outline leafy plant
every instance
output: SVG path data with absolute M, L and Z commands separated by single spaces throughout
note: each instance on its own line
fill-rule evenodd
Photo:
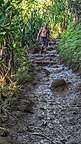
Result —
M 81 28 L 80 24 L 76 25 L 75 27 L 73 26 L 69 27 L 69 29 L 63 34 L 59 44 L 59 49 L 62 56 L 63 54 L 63 56 L 65 60 L 69 60 L 74 62 L 75 60 L 75 62 L 78 61 L 80 62 L 81 58 L 81 48 L 80 50 L 81 46 Z

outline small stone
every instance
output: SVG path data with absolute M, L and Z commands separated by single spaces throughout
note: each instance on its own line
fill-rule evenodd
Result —
M 41 126 L 42 126 L 46 127 L 47 125 L 47 121 L 43 120 L 42 122 L 43 122 Z
M 9 130 L 5 128 L 1 127 L 0 128 L 0 136 L 5 137 L 7 137 L 9 134 Z
M 0 144 L 11 144 L 8 139 L 0 136 Z
M 20 111 L 21 111 L 29 113 L 33 113 L 33 107 L 34 103 L 31 101 L 27 102 L 23 102 L 16 108 Z
M 53 129 L 53 124 L 49 123 L 48 126 L 50 129 Z
M 38 116 L 39 120 L 41 120 L 45 118 L 42 116 Z
M 61 140 L 62 144 L 66 144 L 67 140 L 65 139 L 63 139 Z
M 43 138 L 41 141 L 41 144 L 45 143 L 44 142 Z
M 46 110 L 48 108 L 45 106 L 39 108 L 42 110 Z

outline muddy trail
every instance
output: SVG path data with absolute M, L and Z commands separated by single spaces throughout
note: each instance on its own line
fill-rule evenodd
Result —
M 52 42 L 51 43 L 48 47 L 48 48 L 45 54 L 44 51 L 42 54 L 38 53 L 31 53 L 29 54 L 29 58 L 32 63 L 33 70 L 35 79 L 33 83 L 32 84 L 28 83 L 25 84 L 22 88 L 22 93 L 12 108 L 11 114 L 8 118 L 7 123 L 5 123 L 5 127 L 8 127 L 10 132 L 7 138 L 6 142 L 9 141 L 9 143 L 18 144 L 81 144 L 81 79 L 79 75 L 72 72 L 72 70 L 67 67 L 61 62 L 60 57 L 58 53 L 56 48 L 58 43 L 58 39 L 57 38 L 56 43 Z M 6 138 L 2 136 L 1 140 L 4 142 Z M 32 100 L 28 101 L 28 98 Z

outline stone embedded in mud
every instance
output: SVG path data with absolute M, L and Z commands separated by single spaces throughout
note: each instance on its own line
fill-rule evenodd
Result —
M 20 111 L 29 113 L 33 113 L 33 108 L 34 102 L 32 101 L 27 101 L 29 102 L 22 101 L 22 103 L 20 103 L 20 105 L 16 108 Z
M 9 142 L 9 139 L 4 137 L 0 136 L 0 144 L 11 144 L 11 142 Z
M 56 79 L 52 82 L 51 87 L 51 89 L 57 88 L 63 86 L 67 86 L 67 84 L 65 80 L 63 79 Z
M 38 48 L 34 48 L 33 50 L 33 54 L 36 53 L 38 53 L 40 49 L 39 46 Z
M 51 73 L 50 72 L 48 69 L 44 68 L 43 69 L 44 71 L 47 76 Z
M 1 127 L 0 128 L 0 136 L 5 137 L 9 135 L 9 130 L 5 128 Z
M 81 91 L 81 83 L 78 83 L 75 88 L 76 91 Z

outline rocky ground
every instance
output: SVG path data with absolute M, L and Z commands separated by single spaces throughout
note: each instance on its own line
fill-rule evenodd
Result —
M 56 48 L 58 43 L 58 40 L 56 40 L 56 45 L 53 41 L 49 46 L 46 53 L 44 51 L 42 54 L 38 53 L 31 53 L 29 54 L 29 58 L 32 63 L 33 70 L 35 78 L 35 79 L 32 84 L 28 83 L 24 84 L 22 88 L 22 93 L 15 102 L 16 103 L 12 106 L 11 111 L 8 118 L 5 122 L 5 126 L 3 121 L 2 126 L 8 128 L 9 130 L 9 134 L 7 135 L 2 135 L 2 137 L 0 137 L 0 144 L 11 144 L 9 143 L 16 144 L 81 144 L 81 79 L 79 75 L 72 72 L 72 70 L 67 67 L 62 63 L 61 63 L 59 55 Z

